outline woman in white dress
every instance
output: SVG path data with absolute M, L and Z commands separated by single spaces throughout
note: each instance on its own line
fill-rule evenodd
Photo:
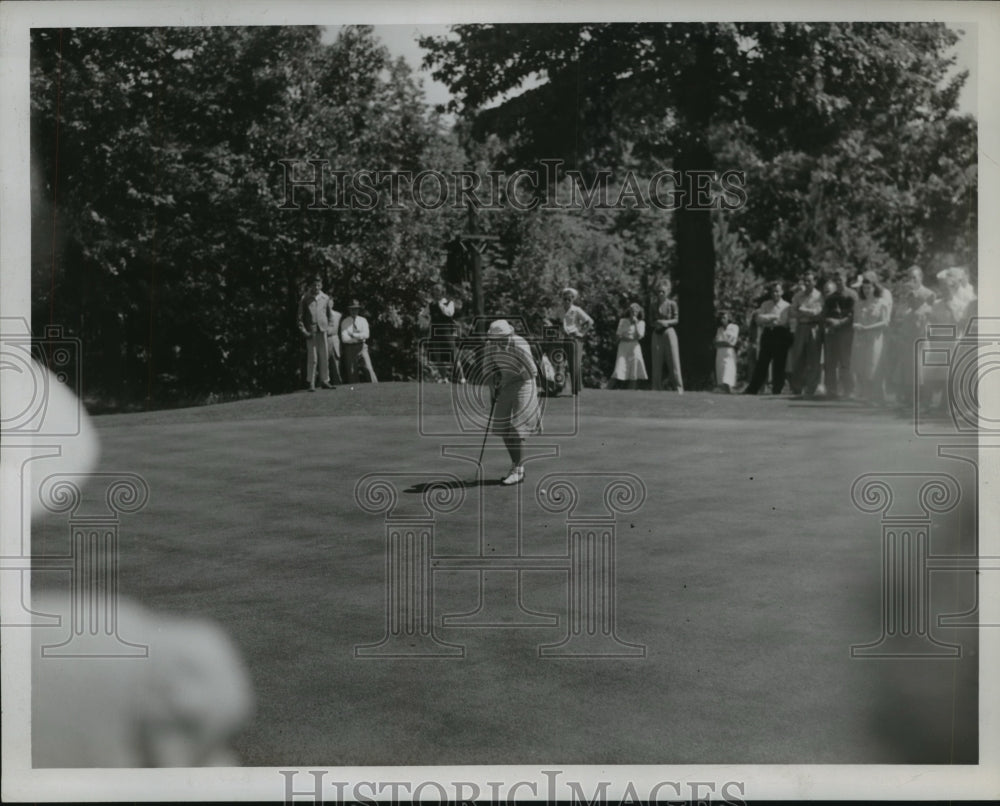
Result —
M 679 312 L 678 303 L 670 297 L 672 286 L 669 279 L 664 278 L 657 289 L 657 298 L 651 307 L 650 316 L 653 331 L 651 338 L 652 390 L 663 391 L 663 368 L 666 364 L 671 385 L 679 393 L 683 393 L 683 383 L 681 371 L 678 340 L 675 329 L 679 322 Z
M 718 328 L 713 342 L 716 349 L 716 381 L 719 387 L 726 393 L 731 393 L 736 383 L 737 364 L 736 359 L 736 347 L 739 336 L 739 326 L 732 321 L 728 311 L 721 311 L 718 318 Z
M 647 380 L 647 374 L 640 343 L 645 334 L 645 324 L 641 307 L 634 302 L 625 309 L 617 327 L 618 349 L 612 380 L 613 384 L 617 385 L 627 381 L 629 389 L 635 389 L 638 380 Z

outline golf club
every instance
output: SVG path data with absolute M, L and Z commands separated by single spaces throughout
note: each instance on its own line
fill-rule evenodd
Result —
M 492 401 L 479 456 L 477 462 L 476 474 L 471 483 L 478 482 L 480 473 L 482 460 L 484 453 L 485 445 L 489 435 L 498 394 L 495 392 L 491 392 Z

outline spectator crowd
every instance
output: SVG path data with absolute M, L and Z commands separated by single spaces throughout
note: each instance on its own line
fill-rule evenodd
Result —
M 321 388 L 332 389 L 337 385 L 331 381 L 353 383 L 359 382 L 362 371 L 367 374 L 368 381 L 378 383 L 367 346 L 371 335 L 369 323 L 361 313 L 360 302 L 351 299 L 346 317 L 334 309 L 332 298 L 322 290 L 322 277 L 315 276 L 299 303 L 297 319 L 299 328 L 306 341 L 306 367 L 307 389 L 313 393 L 316 389 L 317 374 Z
M 723 393 L 789 393 L 806 398 L 851 399 L 881 406 L 891 400 L 900 405 L 912 404 L 915 387 L 929 400 L 939 393 L 940 380 L 917 360 L 916 347 L 931 325 L 942 326 L 956 338 L 963 336 L 976 310 L 976 294 L 966 270 L 957 266 L 938 272 L 928 288 L 921 267 L 913 265 L 897 276 L 891 288 L 873 270 L 858 274 L 837 268 L 822 275 L 808 268 L 793 283 L 770 282 L 762 298 L 749 302 L 749 315 L 740 323 L 730 310 L 718 311 L 714 341 L 704 347 L 715 351 L 715 389 Z M 617 351 L 608 376 L 608 387 L 685 392 L 677 326 L 682 315 L 669 280 L 661 280 L 646 308 L 635 300 L 624 300 L 616 328 Z M 334 388 L 336 383 L 378 382 L 368 350 L 372 332 L 357 300 L 351 300 L 346 317 L 338 313 L 317 276 L 299 303 L 298 323 L 306 342 L 307 389 Z M 581 392 L 585 346 L 595 324 L 577 290 L 568 286 L 559 293 L 560 303 L 546 314 L 545 329 L 556 337 L 541 343 L 536 358 L 541 389 L 550 394 Z M 419 317 L 422 330 L 431 334 L 421 358 L 425 375 L 442 383 L 466 383 L 470 355 L 463 348 L 462 303 L 437 283 Z
M 914 265 L 903 271 L 892 289 L 870 270 L 854 277 L 843 269 L 831 271 L 820 283 L 814 271 L 808 270 L 789 288 L 776 282 L 748 318 L 752 375 L 743 393 L 758 394 L 769 385 L 772 394 L 782 394 L 787 384 L 790 393 L 806 397 L 845 398 L 882 406 L 890 399 L 903 406 L 913 402 L 914 389 L 919 388 L 927 403 L 940 392 L 938 378 L 922 366 L 917 345 L 927 335 L 929 326 L 936 326 L 938 337 L 959 338 L 964 335 L 976 311 L 976 295 L 966 269 L 955 266 L 937 273 L 933 290 L 925 285 L 922 268 Z

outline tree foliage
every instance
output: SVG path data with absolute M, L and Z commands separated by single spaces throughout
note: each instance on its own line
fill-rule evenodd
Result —
M 769 277 L 798 271 L 817 254 L 834 247 L 841 261 L 885 268 L 968 242 L 974 230 L 974 122 L 954 115 L 964 75 L 946 78 L 956 34 L 941 24 L 912 23 L 591 23 L 556 25 L 459 25 L 447 37 L 425 38 L 426 62 L 454 92 L 453 110 L 475 122 L 476 132 L 497 134 L 509 143 L 508 165 L 552 157 L 589 171 L 609 170 L 618 176 L 637 165 L 648 173 L 666 166 L 682 172 L 731 168 L 748 172 L 748 204 L 733 216 L 750 241 L 750 264 Z M 704 347 L 713 333 L 716 255 L 710 212 L 683 208 L 671 219 L 675 235 L 674 273 L 680 285 L 682 361 L 694 387 L 707 381 L 712 361 Z M 959 151 L 947 156 L 948 139 L 958 136 Z
M 302 383 L 302 350 L 293 319 L 305 277 L 321 273 L 339 309 L 353 296 L 361 299 L 377 333 L 373 353 L 385 377 L 403 376 L 416 366 L 414 295 L 437 269 L 440 247 L 453 226 L 446 210 L 326 210 L 282 209 L 286 191 L 282 160 L 327 159 L 335 169 L 437 167 L 448 170 L 461 159 L 456 149 L 449 148 L 405 63 L 393 60 L 369 28 L 345 28 L 335 42 L 324 44 L 317 28 L 245 28 L 37 29 L 32 38 L 32 134 L 36 166 L 33 267 L 35 320 L 63 323 L 84 341 L 85 385 L 89 395 L 125 402 L 145 399 L 148 405 L 226 395 L 284 391 Z
M 497 238 L 484 257 L 488 313 L 522 315 L 538 325 L 562 285 L 575 285 L 598 326 L 587 347 L 586 382 L 600 384 L 613 364 L 615 323 L 625 302 L 644 301 L 660 276 L 672 276 L 680 295 L 682 360 L 690 389 L 708 382 L 716 308 L 744 309 L 765 279 L 790 279 L 804 268 L 840 265 L 889 273 L 915 262 L 934 269 L 955 262 L 975 268 L 977 124 L 955 110 L 964 75 L 949 76 L 955 33 L 941 25 L 914 23 L 597 23 L 544 25 L 460 25 L 446 37 L 423 39 L 427 63 L 453 91 L 454 127 L 429 108 L 406 63 L 392 58 L 368 26 L 344 27 L 333 42 L 310 27 L 236 28 L 36 29 L 31 36 L 33 315 L 37 324 L 60 323 L 83 341 L 85 393 L 109 403 L 157 405 L 290 390 L 302 383 L 303 359 L 294 313 L 306 277 L 319 272 L 340 311 L 356 296 L 373 326 L 372 354 L 380 378 L 407 378 L 417 373 L 418 313 L 445 265 L 445 245 L 470 228 Z M 736 170 L 745 174 L 746 204 L 734 210 L 659 209 L 633 205 L 601 209 L 520 209 L 500 190 L 500 209 L 469 210 L 418 205 L 405 193 L 397 206 L 382 192 L 372 205 L 310 210 L 310 187 L 297 188 L 298 209 L 288 209 L 285 164 L 290 160 L 299 179 L 311 177 L 310 159 L 328 161 L 328 171 L 473 171 L 484 185 L 556 158 L 588 184 L 605 174 L 610 197 L 663 171 Z M 330 173 L 325 192 L 331 201 L 341 190 Z

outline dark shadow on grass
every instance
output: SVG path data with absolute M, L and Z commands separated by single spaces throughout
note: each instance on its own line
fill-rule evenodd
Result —
M 501 485 L 501 481 L 497 479 L 477 479 L 468 481 L 436 481 L 419 483 L 403 490 L 404 494 L 422 494 L 432 489 L 464 489 L 493 486 L 497 486 Z
M 884 412 L 888 412 L 888 409 L 869 406 L 831 401 L 818 401 L 816 402 L 790 402 L 790 408 L 823 408 L 849 410 L 868 413 Z
M 833 398 L 817 396 L 813 398 L 801 397 L 790 397 L 786 399 L 792 407 L 825 408 L 838 408 L 869 412 L 891 412 L 894 407 L 890 404 L 881 405 L 858 399 L 842 398 Z
M 879 408 L 862 400 L 843 397 L 832 398 L 824 395 L 817 395 L 810 397 L 804 395 L 786 394 L 782 393 L 777 395 L 771 394 L 750 395 L 761 400 L 766 400 L 772 402 L 784 402 L 798 404 L 821 405 L 836 405 L 841 407 L 860 408 Z

